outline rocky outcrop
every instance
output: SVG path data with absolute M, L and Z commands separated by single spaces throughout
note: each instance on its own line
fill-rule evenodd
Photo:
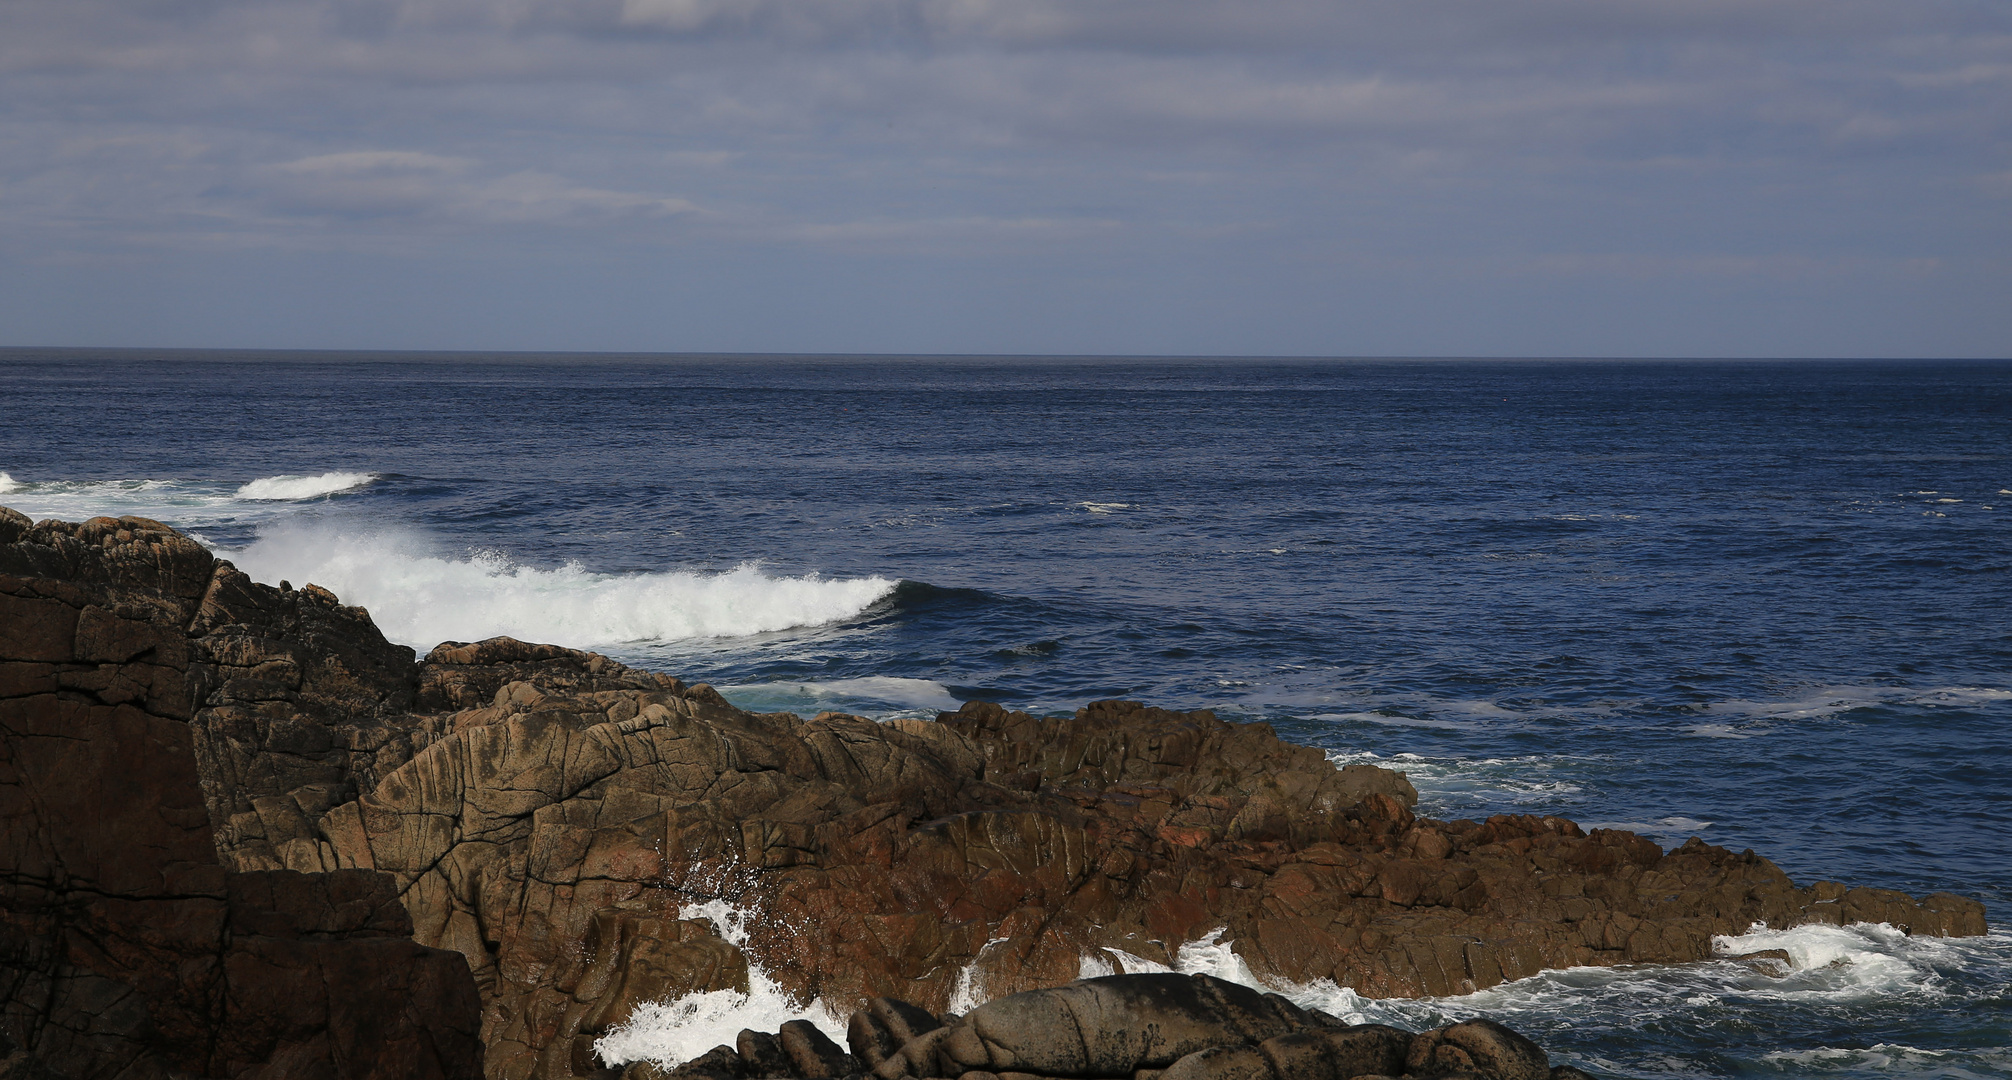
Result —
M 33 525 L 0 510 L 0 689 L 10 725 L 73 725 L 86 712 L 133 728 L 83 755 L 188 753 L 174 786 L 139 802 L 176 808 L 178 865 L 196 858 L 205 827 L 215 839 L 208 858 L 227 871 L 384 874 L 411 920 L 413 941 L 460 954 L 480 996 L 488 1075 L 506 1079 L 595 1075 L 591 1045 L 641 1003 L 703 990 L 747 988 L 752 964 L 790 995 L 845 1005 L 894 997 L 932 1010 L 1064 984 L 1084 973 L 1171 967 L 1182 948 L 1215 934 L 1261 976 L 1336 982 L 1370 996 L 1455 995 L 1560 966 L 1703 960 L 1713 935 L 1810 922 L 1886 921 L 1921 934 L 1983 933 L 1983 909 L 1972 900 L 1794 883 L 1766 859 L 1692 842 L 1670 854 L 1638 836 L 1533 816 L 1442 822 L 1413 817 L 1415 794 L 1402 775 L 1361 765 L 1338 770 L 1318 751 L 1281 742 L 1268 727 L 1122 702 L 1094 702 L 1072 717 L 1040 718 L 977 702 L 931 721 L 744 713 L 705 686 L 630 670 L 601 656 L 505 639 L 440 645 L 421 663 L 322 589 L 260 586 L 160 525 L 138 519 Z M 752 929 L 735 945 L 689 909 L 705 900 L 730 900 Z
M 199 546 L 152 522 L 134 519 L 36 527 L 0 507 L 0 1036 L 7 1040 L 6 1075 L 65 1077 L 368 1077 L 471 1078 L 480 1074 L 479 1003 L 465 964 L 456 954 L 415 944 L 391 879 L 376 873 L 226 872 L 202 780 L 194 704 L 209 699 L 234 708 L 255 668 L 234 673 L 202 651 L 215 637 L 195 631 L 227 576 Z M 354 640 L 323 655 L 304 651 L 294 674 L 255 676 L 315 692 L 333 666 L 355 662 Z
M 723 1046 L 668 1070 L 645 1060 L 622 1069 L 621 1080 L 715 1080 L 938 1077 L 971 1080 L 1044 1080 L 1049 1077 L 1121 1080 L 1375 1080 L 1386 1077 L 1455 1078 L 1462 1080 L 1578 1080 L 1587 1074 L 1568 1066 L 1553 1067 L 1542 1048 L 1496 1023 L 1476 1019 L 1417 1034 L 1382 1025 L 1352 1025 L 1324 1012 L 1301 1008 L 1285 998 L 1204 975 L 1148 974 L 1090 978 L 1060 988 L 1022 992 L 983 1004 L 964 1016 L 937 1016 L 907 1002 L 879 997 L 853 1014 L 848 1026 L 849 1053 L 807 1021 L 792 1021 L 774 1034 L 743 1030 L 733 1047 Z

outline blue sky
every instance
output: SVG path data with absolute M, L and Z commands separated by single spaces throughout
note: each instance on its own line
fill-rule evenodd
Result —
M 2012 4 L 1997 0 L 12 0 L 0 7 L 0 344 L 585 350 L 1378 355 L 2012 356 Z

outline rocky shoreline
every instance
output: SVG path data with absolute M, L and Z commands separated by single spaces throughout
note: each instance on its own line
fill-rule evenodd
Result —
M 486 1076 L 502 1080 L 606 1075 L 592 1044 L 644 1003 L 747 985 L 752 964 L 787 994 L 857 1009 L 892 1000 L 936 1018 L 962 993 L 997 1005 L 1098 972 L 1166 969 L 1182 946 L 1219 934 L 1259 978 L 1334 982 L 1370 997 L 1458 995 L 1561 966 L 1701 961 L 1714 935 L 1814 923 L 1886 922 L 1919 934 L 1983 934 L 1983 908 L 1973 900 L 1817 883 L 1799 888 L 1768 860 L 1692 841 L 1671 853 L 1636 835 L 1532 816 L 1446 822 L 1414 817 L 1415 793 L 1400 773 L 1332 763 L 1255 725 L 1107 700 L 1065 718 L 1039 718 L 978 702 L 930 721 L 745 713 L 711 690 L 572 650 L 505 639 L 440 645 L 421 661 L 322 588 L 260 585 L 166 526 L 140 518 L 38 523 L 0 507 L 0 987 L 0 1027 L 13 1056 L 55 1076 Z M 683 912 L 711 899 L 728 899 L 762 928 L 739 945 Z M 1457 1074 L 1432 1050 L 1400 1076 Z

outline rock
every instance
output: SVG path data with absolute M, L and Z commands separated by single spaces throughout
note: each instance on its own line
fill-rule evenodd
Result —
M 8 1076 L 253 1076 L 472 1078 L 480 1075 L 479 998 L 461 957 L 411 942 L 409 917 L 387 876 L 366 872 L 304 875 L 284 870 L 231 874 L 220 864 L 191 713 L 191 684 L 205 678 L 185 626 L 196 619 L 218 568 L 205 551 L 156 523 L 136 518 L 28 526 L 18 514 L 0 510 L 0 648 L 0 987 L 0 1028 L 11 1045 L 0 1066 Z
M 1066 1046 L 987 1044 L 968 1018 L 941 1026 L 934 1015 L 963 993 L 997 1004 L 1099 971 L 1172 966 L 1180 950 L 1214 933 L 1260 976 L 1335 982 L 1370 997 L 1462 994 L 1558 967 L 1707 959 L 1714 934 L 1872 919 L 1920 934 L 1983 934 L 1982 905 L 1943 893 L 1924 898 L 1827 882 L 1800 889 L 1768 860 L 1693 841 L 1670 853 L 1637 835 L 1526 815 L 1441 823 L 1414 816 L 1415 793 L 1402 774 L 1360 765 L 1337 770 L 1318 750 L 1283 743 L 1268 727 L 1122 701 L 1094 701 L 1071 717 L 1036 717 L 977 701 L 931 721 L 744 713 L 707 687 L 630 669 L 591 653 L 506 639 L 440 645 L 421 662 L 324 589 L 262 586 L 159 523 L 135 518 L 36 523 L 0 510 L 0 722 L 10 757 L 0 765 L 0 857 L 10 861 L 0 959 L 26 973 L 0 1012 L 28 1033 L 59 962 L 43 941 L 60 923 L 111 941 L 162 919 L 130 965 L 193 957 L 142 1011 L 162 1031 L 193 1033 L 215 1026 L 215 928 L 230 918 L 226 873 L 385 873 L 420 945 L 459 954 L 479 997 L 486 1072 L 497 1080 L 587 1075 L 592 1041 L 647 1001 L 746 986 L 751 963 L 797 1000 L 865 1004 L 842 1049 L 777 1035 L 796 1072 L 941 1068 L 1033 1075 L 1062 1062 Z M 1220 986 L 1168 1014 L 1239 1023 L 1240 1040 L 1276 1072 L 1320 1022 Z M 142 1013 L 121 1013 L 123 966 L 103 982 L 64 983 L 99 1019 L 48 1039 L 117 1050 Z M 1145 1044 L 1080 1045 L 1076 1052 L 1150 1073 L 1200 1052 L 1173 1023 Z M 1149 983 L 1082 989 L 1028 1007 L 1093 1018 L 1138 1007 Z M 70 923 L 71 880 L 144 905 Z M 727 900 L 749 931 L 736 946 L 689 908 Z M 1427 1058 L 1453 1070 L 1487 1049 L 1464 1034 L 1434 1041 Z M 113 856 L 131 831 L 160 837 L 146 859 Z M 106 787 L 41 783 L 81 767 Z M 63 819 L 54 833 L 23 823 Z M 1255 1059 L 1217 1055 L 1226 1069 Z
M 1067 1075 L 1129 1076 L 1140 1068 L 1167 1068 L 1190 1055 L 1229 1043 L 1248 1045 L 1307 1025 L 1306 1014 L 1280 999 L 1208 976 L 1144 974 L 1086 979 L 1058 989 L 1023 992 L 982 1005 L 963 1018 L 941 1045 L 941 1054 L 962 1071 L 979 1070 Z
M 1305 1030 L 1267 1040 L 1259 1045 L 1275 1076 L 1297 1080 L 1350 1080 L 1358 1076 L 1399 1074 L 1403 1069 L 1412 1034 L 1382 1025 L 1361 1025 L 1337 1029 Z
M 1475 1019 L 1419 1034 L 1413 1038 L 1406 1054 L 1405 1067 L 1407 1075 L 1444 1076 L 1467 1072 L 1504 1080 L 1546 1080 L 1550 1073 L 1550 1064 L 1544 1051 L 1529 1040 L 1499 1024 L 1485 1019 Z
M 815 1080 L 853 1075 L 861 1071 L 860 1064 L 853 1056 L 848 1054 L 813 1024 L 804 1020 L 793 1020 L 784 1024 L 778 1033 L 780 1047 L 795 1076 Z
M 1153 1080 L 1371 1080 L 1382 1076 L 1437 1080 L 1536 1080 L 1552 1074 L 1542 1050 L 1492 1021 L 1475 1020 L 1416 1035 L 1382 1025 L 1348 1025 L 1326 1014 L 1301 1009 L 1282 999 L 1207 976 L 1159 974 L 1096 977 L 1058 988 L 1025 992 L 980 1006 L 964 1017 L 935 1017 L 917 1006 L 881 997 L 853 1014 L 850 1024 L 862 1047 L 882 1047 L 865 1033 L 889 1031 L 889 1017 L 899 1017 L 911 1035 L 901 1045 L 883 1051 L 871 1075 L 883 1080 L 907 1077 L 960 1077 L 964 1080 L 1050 1080 L 1054 1078 Z M 672 1070 L 672 1076 L 718 1076 L 732 1065 L 717 1051 Z M 738 1059 L 747 1077 L 767 1058 L 761 1034 L 743 1031 Z M 784 1028 L 817 1031 L 800 1019 Z M 785 1075 L 808 1077 L 827 1074 L 799 1069 Z

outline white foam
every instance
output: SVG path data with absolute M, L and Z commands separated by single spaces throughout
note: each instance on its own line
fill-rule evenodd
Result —
M 1328 750 L 1325 757 L 1339 767 L 1351 764 L 1372 764 L 1404 773 L 1419 793 L 1418 813 L 1432 816 L 1460 817 L 1479 807 L 1491 809 L 1505 805 L 1547 809 L 1583 790 L 1582 785 L 1562 775 L 1587 766 L 1583 759 L 1562 755 L 1470 759 L 1430 757 L 1407 752 L 1386 756 L 1370 751 Z
M 1969 1048 L 1962 1050 L 1934 1050 L 1889 1043 L 1878 1043 L 1866 1048 L 1836 1048 L 1827 1046 L 1797 1051 L 1776 1051 L 1763 1055 L 1760 1060 L 1778 1066 L 1799 1066 L 1826 1072 L 1848 1071 L 1859 1074 L 1900 1075 L 1920 1075 L 1942 1080 L 1996 1080 L 2012 1074 L 2012 1048 L 2002 1047 Z
M 820 998 L 803 1005 L 793 1001 L 751 957 L 748 993 L 726 990 L 692 993 L 675 1000 L 644 1003 L 594 1043 L 595 1052 L 609 1067 L 645 1060 L 667 1070 L 721 1045 L 733 1046 L 741 1029 L 773 1032 L 792 1019 L 807 1019 L 838 1042 L 845 1038 L 844 1020 Z M 724 899 L 680 908 L 680 918 L 710 920 L 723 940 L 744 948 L 759 921 Z
M 207 482 L 142 479 L 83 481 L 20 481 L 8 477 L 8 505 L 34 519 L 55 518 L 77 522 L 100 516 L 137 516 L 161 520 L 185 527 L 232 516 L 234 500 L 227 485 Z
M 241 484 L 220 480 L 144 479 L 19 481 L 1 472 L 0 492 L 8 496 L 9 504 L 32 517 L 80 521 L 99 516 L 139 516 L 160 520 L 184 529 L 233 520 L 242 521 L 272 517 L 282 504 L 324 496 L 368 484 L 375 478 L 373 474 L 333 472 L 311 477 L 276 476 Z
M 1715 947 L 1726 957 L 1779 947 L 1792 957 L 1786 975 L 1728 959 L 1681 965 L 1638 965 L 1552 970 L 1467 995 L 1416 999 L 1368 999 L 1328 980 L 1299 983 L 1254 977 L 1218 931 L 1179 950 L 1175 970 L 1207 974 L 1284 996 L 1302 1007 L 1321 1009 L 1350 1023 L 1382 1023 L 1419 1031 L 1482 1015 L 1530 1032 L 1580 1025 L 1717 1024 L 1732 1010 L 1789 1006 L 1830 1016 L 1845 1027 L 1859 1020 L 1867 1006 L 1891 1008 L 1896 1001 L 1956 1003 L 1963 992 L 1948 977 L 1960 970 L 1989 981 L 2012 965 L 2012 935 L 2000 930 L 1980 939 L 1914 938 L 1883 924 L 1859 924 L 1848 927 L 1807 926 L 1780 932 L 1758 927 L 1746 934 L 1715 939 Z M 1943 1052 L 1880 1044 L 1867 1051 L 1827 1049 L 1777 1052 L 1764 1061 L 1810 1054 L 1809 1061 L 1849 1060 L 1877 1064 L 1882 1054 L 1912 1073 L 1947 1077 L 2004 1076 L 2012 1051 L 1999 1047 Z M 1637 1073 L 1641 1068 L 1592 1057 L 1584 1062 L 1618 1074 Z M 1146 961 L 1125 957 L 1127 971 L 1167 970 Z M 1948 1053 L 1938 1072 L 1934 1056 Z
M 351 472 L 328 472 L 315 476 L 285 475 L 256 479 L 241 486 L 233 494 L 238 499 L 260 501 L 295 501 L 321 497 L 366 486 L 377 478 L 376 474 Z
M 1888 686 L 1843 685 L 1815 689 L 1798 698 L 1775 701 L 1733 699 L 1696 706 L 1692 711 L 1714 719 L 1722 718 L 1728 722 L 1699 724 L 1689 729 L 1692 735 L 1720 738 L 1745 738 L 1766 730 L 1765 723 L 1757 726 L 1753 723 L 1822 719 L 1861 709 L 1888 706 L 1972 707 L 2012 701 L 2012 689 L 1966 686 L 1923 688 Z M 1744 721 L 1750 726 L 1735 726 Z
M 422 535 L 393 532 L 353 532 L 329 522 L 288 520 L 262 529 L 256 541 L 244 549 L 221 552 L 258 581 L 312 582 L 334 591 L 347 603 L 365 605 L 386 637 L 424 649 L 444 640 L 472 640 L 501 635 L 583 648 L 637 642 L 742 636 L 840 621 L 854 617 L 894 589 L 896 582 L 880 577 L 828 580 L 818 576 L 775 577 L 750 562 L 726 573 L 670 572 L 603 575 L 572 564 L 553 569 L 528 568 L 496 554 L 454 555 L 441 552 Z
M 1414 717 L 1380 712 L 1353 712 L 1349 713 L 1326 713 L 1314 715 L 1311 719 L 1330 722 L 1365 722 L 1393 726 L 1464 730 L 1473 730 L 1477 725 L 1446 720 Z
M 1713 937 L 1713 948 L 1718 955 L 1733 956 L 1765 950 L 1780 950 L 1789 956 L 1789 975 L 1774 985 L 1754 988 L 1752 994 L 1778 1000 L 1821 1000 L 1834 1003 L 1877 1000 L 1900 994 L 1942 995 L 1945 991 L 1937 969 L 1954 963 L 1962 947 L 1955 939 L 1913 937 L 1889 925 L 1861 923 L 1843 927 L 1812 925 L 1774 931 L 1758 924 L 1744 935 Z
M 1626 831 L 1657 840 L 1668 846 L 1692 836 L 1701 835 L 1714 822 L 1678 815 L 1674 815 L 1646 822 L 1627 822 L 1623 821 L 1601 822 L 1579 822 L 1581 828 L 1589 832 L 1598 829 L 1605 829 Z
M 1123 510 L 1136 508 L 1137 504 L 1114 502 L 1090 502 L 1086 501 L 1073 504 L 1091 513 L 1102 514 L 1108 514 Z
M 752 684 L 715 687 L 726 697 L 741 707 L 757 711 L 783 711 L 808 712 L 821 711 L 829 706 L 868 702 L 895 706 L 900 711 L 933 715 L 938 712 L 955 710 L 963 704 L 945 685 L 929 680 L 883 676 L 807 682 Z

